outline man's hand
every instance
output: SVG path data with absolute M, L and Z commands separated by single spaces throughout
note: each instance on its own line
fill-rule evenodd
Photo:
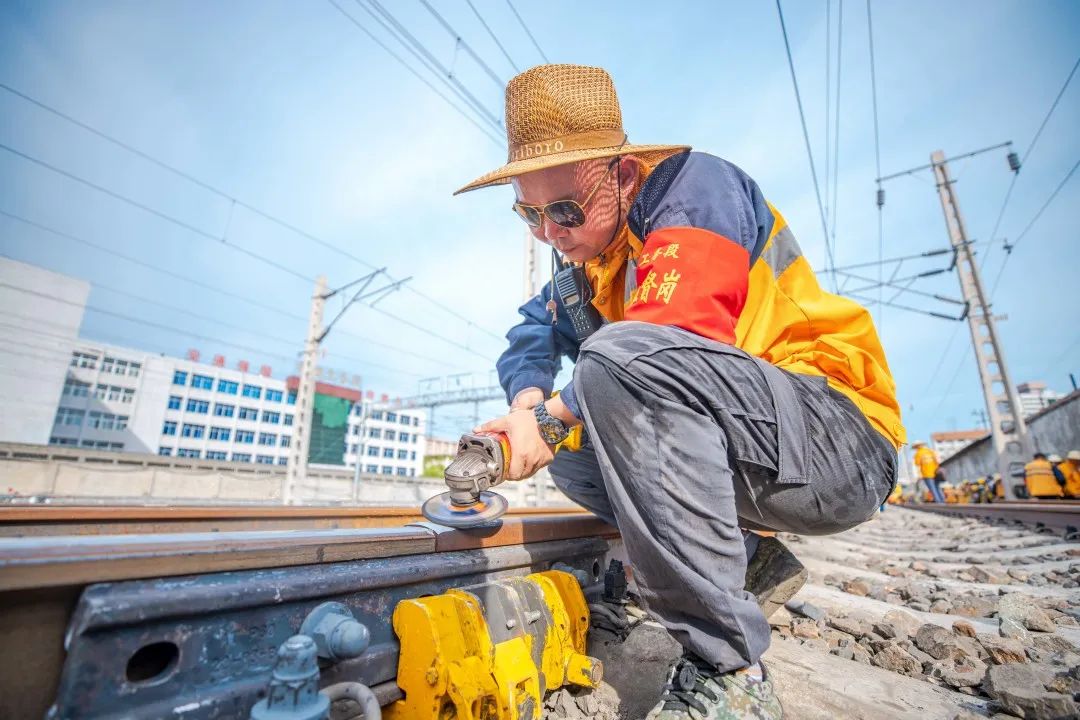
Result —
M 521 409 L 530 409 L 545 401 L 545 394 L 540 388 L 530 387 L 519 391 L 515 396 L 510 406 L 511 411 Z
M 551 463 L 554 457 L 554 447 L 545 443 L 539 431 L 536 419 L 532 411 L 524 408 L 512 411 L 507 415 L 474 428 L 474 432 L 503 432 L 507 434 L 511 450 L 511 457 L 508 480 L 520 480 L 531 476 Z M 541 396 L 539 401 L 543 402 L 542 391 L 537 390 Z

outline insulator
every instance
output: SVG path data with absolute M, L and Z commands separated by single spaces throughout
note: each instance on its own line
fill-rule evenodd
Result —
M 1007 154 L 1007 158 L 1010 170 L 1015 173 L 1019 171 L 1021 164 L 1017 152 L 1010 152 Z
M 878 188 L 876 194 L 876 203 L 879 208 L 885 204 L 885 192 L 883 188 Z

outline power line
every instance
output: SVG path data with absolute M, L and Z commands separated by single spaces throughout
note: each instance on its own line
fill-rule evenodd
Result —
M 834 124 L 833 128 L 835 136 L 832 146 L 833 152 L 832 170 L 833 174 L 832 185 L 832 200 L 830 204 L 830 210 L 831 238 L 834 249 L 836 248 L 836 229 L 838 210 L 838 175 L 840 124 L 840 105 L 842 70 L 843 0 L 839 0 L 838 7 L 837 56 Z
M 1032 152 L 1049 120 L 1069 85 L 1078 68 L 1080 68 L 1080 58 L 1078 58 L 1042 121 L 1032 140 L 1020 161 L 1020 168 L 1026 163 Z M 1019 168 L 1014 173 L 1001 206 L 991 233 L 987 238 L 992 242 L 997 239 L 997 233 L 1013 192 L 1014 187 L 1019 176 Z M 984 266 L 989 254 L 984 257 L 982 264 Z
M 1031 219 L 1017 238 L 1007 249 L 1007 253 L 1000 267 L 997 275 L 991 288 L 990 297 L 993 297 L 1013 251 L 1018 243 L 1024 238 L 1054 199 L 1071 178 L 1080 165 L 1080 160 L 1078 160 Z
M 546 64 L 550 62 L 525 22 L 511 1 L 512 0 L 506 0 L 508 6 L 518 21 L 524 31 L 531 41 L 544 62 Z
M 802 103 L 796 76 L 788 37 L 782 11 L 780 0 L 776 0 L 777 7 L 789 66 L 798 107 L 801 124 L 816 196 L 827 254 L 829 272 L 833 275 L 834 291 L 837 285 L 836 275 L 833 271 L 835 264 L 832 247 L 830 242 L 823 204 L 815 166 Z
M 866 0 L 869 47 L 872 106 L 873 112 L 875 159 L 876 163 L 876 177 L 881 178 L 880 153 L 879 124 L 876 85 L 876 73 L 871 4 L 870 0 Z M 883 271 L 881 264 L 882 260 L 884 241 L 883 214 L 884 198 L 880 179 L 877 184 L 876 202 L 878 210 L 878 260 L 879 264 L 878 279 L 881 283 Z M 878 320 L 880 326 L 882 312 L 880 306 Z M 879 290 L 879 301 L 882 294 Z
M 505 83 L 484 60 L 479 57 L 469 44 L 426 0 L 419 1 L 438 22 L 455 40 L 456 45 L 462 47 L 485 72 L 501 91 L 504 87 Z M 480 18 L 486 29 L 486 23 Z M 487 32 L 491 33 L 489 27 Z
M 0 142 L 0 148 L 39 166 L 77 182 L 146 212 L 211 241 L 242 253 L 291 276 L 304 281 L 313 282 L 313 278 L 308 277 L 284 265 L 243 247 L 228 242 L 222 237 L 216 236 L 184 221 L 166 214 L 138 201 L 110 190 L 100 185 L 4 144 Z
M 469 115 L 464 110 L 438 89 L 427 79 L 411 66 L 401 57 L 346 11 L 334 0 L 326 0 L 355 26 L 364 33 L 407 70 L 474 126 L 497 146 L 501 147 L 501 140 L 488 129 L 480 124 L 476 119 Z
M 465 0 L 480 22 L 503 54 L 513 69 L 516 74 L 520 72 L 518 67 L 509 54 L 506 49 L 484 19 L 471 0 Z
M 321 246 L 348 258 L 369 269 L 375 269 L 374 265 L 350 252 L 243 200 L 236 197 L 217 187 L 88 124 L 60 110 L 22 92 L 0 81 L 0 88 L 108 142 L 206 190 L 284 228 Z M 406 290 L 423 299 L 450 315 L 467 323 L 483 333 L 501 342 L 503 337 L 476 324 L 468 318 L 450 309 L 431 296 L 410 286 L 405 286 Z
M 459 91 L 478 114 L 486 118 L 495 129 L 502 130 L 502 122 L 484 106 L 454 75 L 451 71 L 447 68 L 391 13 L 376 0 L 354 0 L 359 6 L 386 28 L 388 22 L 398 34 L 394 37 L 424 62 L 445 82 Z M 383 19 L 379 18 L 371 9 L 372 7 Z
M 144 204 L 122 195 L 14 149 L 0 142 L 0 149 L 4 149 L 37 164 L 136 207 L 175 224 L 205 238 L 218 241 L 222 245 L 239 251 L 305 281 L 314 282 L 314 278 L 307 277 L 258 254 L 238 246 L 222 241 L 194 226 L 165 214 Z M 481 354 L 469 347 L 413 323 L 406 323 L 430 336 L 461 348 L 491 362 L 491 358 Z M 372 308 L 383 314 L 389 314 L 380 308 Z

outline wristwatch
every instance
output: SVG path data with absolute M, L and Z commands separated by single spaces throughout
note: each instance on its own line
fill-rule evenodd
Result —
M 547 411 L 544 403 L 540 403 L 532 408 L 537 421 L 539 431 L 545 442 L 550 445 L 554 445 L 559 443 L 566 439 L 570 432 L 565 423 L 553 416 Z

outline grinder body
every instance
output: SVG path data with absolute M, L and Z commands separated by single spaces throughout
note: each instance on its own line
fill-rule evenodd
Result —
M 465 433 L 460 439 L 456 456 L 443 473 L 448 490 L 428 499 L 421 508 L 425 517 L 432 522 L 457 528 L 473 528 L 493 524 L 508 508 L 508 503 L 502 496 L 489 490 L 505 480 L 509 471 L 511 451 L 507 434 L 500 432 Z

